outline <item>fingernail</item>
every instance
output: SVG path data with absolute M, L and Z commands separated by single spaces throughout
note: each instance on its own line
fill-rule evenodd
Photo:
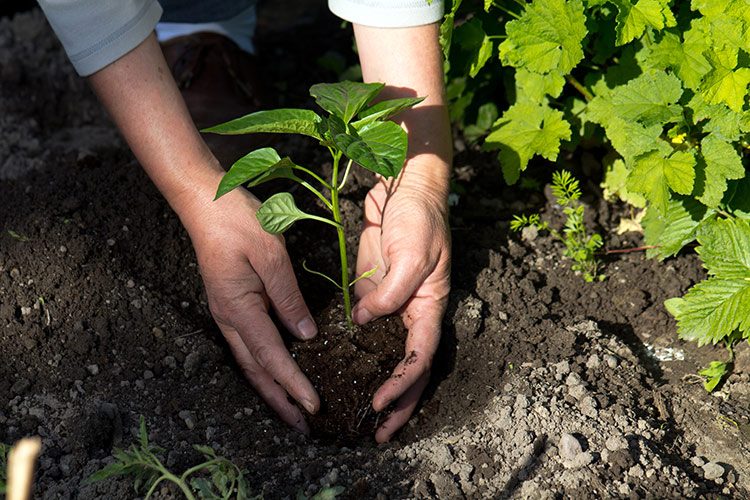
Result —
M 315 413 L 315 406 L 312 401 L 308 400 L 303 400 L 302 403 L 305 408 L 308 412 L 308 413 L 313 414 Z
M 292 426 L 296 429 L 301 433 L 307 435 L 309 435 L 310 431 L 309 427 L 304 419 L 301 419 L 301 420 L 297 422 Z
M 353 316 L 354 321 L 359 324 L 364 324 L 368 322 L 373 319 L 373 315 L 366 309 L 362 307 L 356 307 Z
M 318 331 L 316 325 L 310 317 L 306 317 L 297 324 L 297 330 L 301 337 L 305 339 L 310 339 L 316 335 Z

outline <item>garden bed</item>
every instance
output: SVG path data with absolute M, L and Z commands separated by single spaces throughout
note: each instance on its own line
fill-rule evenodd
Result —
M 345 497 L 535 498 L 634 497 L 745 497 L 750 489 L 750 356 L 746 346 L 738 347 L 734 375 L 712 396 L 692 376 L 710 360 L 725 357 L 725 352 L 677 341 L 674 322 L 663 307 L 663 300 L 680 295 L 704 275 L 696 258 L 688 253 L 660 264 L 637 252 L 604 257 L 605 281 L 586 285 L 560 257 L 560 248 L 543 234 L 509 235 L 507 222 L 513 214 L 542 208 L 553 222 L 560 212 L 543 192 L 504 188 L 493 157 L 459 145 L 455 166 L 457 182 L 466 189 L 453 211 L 453 290 L 432 382 L 415 417 L 393 443 L 378 447 L 366 439 L 354 444 L 304 438 L 278 421 L 244 381 L 209 314 L 190 242 L 176 218 L 129 153 L 82 80 L 75 76 L 40 12 L 0 21 L 0 441 L 9 443 L 24 435 L 41 434 L 44 445 L 36 487 L 41 498 L 132 498 L 132 482 L 124 478 L 86 486 L 81 481 L 109 462 L 112 449 L 132 443 L 140 414 L 145 417 L 153 441 L 165 448 L 165 464 L 179 470 L 196 462 L 195 444 L 210 445 L 246 470 L 252 490 L 272 498 L 316 493 L 323 485 L 343 485 Z M 323 9 L 314 9 L 314 23 L 296 29 L 296 38 L 267 28 L 260 41 L 268 60 L 270 79 L 285 97 L 281 105 L 302 104 L 309 84 L 334 78 L 314 62 L 325 50 L 347 48 L 348 36 Z M 602 202 L 595 184 L 584 185 L 593 225 L 605 234 L 605 249 L 628 248 L 642 244 L 637 233 L 615 234 L 622 208 Z M 337 249 L 303 221 L 286 237 L 294 263 L 307 256 L 310 267 L 323 270 L 336 264 Z M 356 229 L 361 217 L 359 204 L 370 180 L 361 175 L 350 189 L 345 207 L 347 225 Z M 330 296 L 327 286 L 299 269 L 300 281 L 312 308 L 320 311 Z M 312 159 L 303 140 L 281 138 L 284 150 L 301 163 Z M 549 165 L 531 175 L 548 176 Z M 165 488 L 158 495 L 170 498 L 174 493 Z

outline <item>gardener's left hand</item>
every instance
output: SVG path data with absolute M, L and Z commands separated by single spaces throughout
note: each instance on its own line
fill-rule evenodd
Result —
M 374 395 L 373 408 L 380 412 L 395 402 L 393 411 L 376 432 L 376 442 L 386 442 L 409 420 L 428 381 L 433 357 L 439 344 L 442 318 L 446 309 L 450 284 L 450 237 L 447 220 L 447 205 L 442 186 L 437 187 L 430 178 L 409 174 L 408 170 L 417 166 L 407 164 L 405 175 L 397 181 L 381 181 L 369 192 L 365 201 L 365 221 L 360 243 L 356 269 L 359 275 L 378 266 L 374 277 L 357 282 L 355 293 L 360 299 L 353 312 L 354 320 L 361 324 L 377 317 L 400 312 L 408 332 L 404 357 L 391 376 Z

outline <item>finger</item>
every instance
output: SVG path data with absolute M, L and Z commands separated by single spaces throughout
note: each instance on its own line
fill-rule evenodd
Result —
M 397 402 L 392 412 L 387 419 L 376 431 L 375 438 L 378 443 L 388 442 L 398 430 L 406 424 L 413 413 L 426 386 L 429 380 L 429 372 L 424 374 L 415 384 L 411 386 Z
M 390 268 L 375 289 L 363 296 L 356 306 L 353 312 L 353 319 L 359 324 L 363 324 L 375 318 L 394 313 L 402 307 L 424 281 L 432 269 L 415 269 L 414 262 L 407 259 L 401 259 L 393 258 Z
M 430 299 L 417 297 L 411 301 L 404 314 L 404 321 L 409 330 L 405 348 L 405 357 L 397 366 L 390 378 L 377 390 L 373 398 L 373 408 L 377 411 L 382 411 L 401 396 L 425 374 L 430 371 L 432 360 L 439 344 L 441 321 L 445 304 Z
M 318 331 L 317 327 L 299 289 L 297 281 L 289 257 L 285 250 L 279 249 L 279 254 L 271 258 L 272 264 L 266 269 L 256 269 L 263 283 L 265 290 L 278 317 L 292 334 L 304 340 L 310 339 L 316 335 Z
M 219 325 L 221 330 L 243 373 L 253 387 L 267 404 L 272 408 L 285 423 L 305 434 L 309 434 L 309 428 L 301 412 L 298 407 L 290 403 L 286 392 L 255 361 L 236 330 L 228 325 Z
M 299 368 L 284 345 L 273 322 L 261 305 L 261 298 L 256 294 L 250 294 L 244 303 L 234 308 L 231 317 L 232 325 L 236 330 L 257 364 L 285 389 L 288 394 L 297 401 L 311 413 L 317 412 L 319 405 L 319 398 L 312 385 Z

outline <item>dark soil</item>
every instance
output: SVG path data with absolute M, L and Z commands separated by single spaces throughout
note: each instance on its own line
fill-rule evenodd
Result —
M 389 377 L 403 357 L 406 330 L 399 317 L 385 317 L 362 326 L 348 327 L 341 302 L 338 297 L 316 318 L 320 333 L 313 340 L 305 342 L 293 342 L 290 348 L 291 354 L 318 392 L 321 399 L 321 409 L 317 414 L 306 416 L 313 436 L 332 439 L 342 443 L 350 443 L 358 439 L 369 439 L 387 414 L 373 412 L 372 399 L 375 392 Z
M 312 495 L 325 486 L 343 485 L 345 498 L 750 498 L 750 349 L 738 348 L 734 372 L 715 395 L 708 395 L 694 377 L 697 370 L 726 353 L 678 340 L 662 301 L 681 294 L 704 275 L 697 258 L 688 252 L 660 264 L 639 253 L 602 255 L 605 281 L 589 285 L 570 270 L 558 244 L 543 234 L 510 234 L 507 222 L 513 214 L 542 210 L 551 223 L 560 223 L 560 210 L 543 191 L 503 187 L 496 159 L 458 141 L 454 175 L 459 192 L 451 219 L 454 247 L 453 290 L 432 382 L 415 416 L 392 444 L 376 446 L 368 439 L 342 445 L 330 439 L 307 438 L 281 424 L 245 382 L 209 313 L 191 245 L 178 220 L 135 162 L 83 82 L 74 73 L 39 12 L 0 21 L 0 441 L 10 443 L 26 435 L 41 435 L 44 444 L 36 481 L 38 498 L 133 499 L 130 478 L 86 485 L 83 480 L 110 462 L 113 449 L 133 443 L 139 416 L 145 416 L 152 441 L 164 447 L 163 463 L 180 472 L 200 459 L 192 445 L 209 445 L 245 469 L 253 492 L 273 499 Z M 336 77 L 314 63 L 319 55 L 335 49 L 351 61 L 349 36 L 319 3 L 310 22 L 290 31 L 266 31 L 260 43 L 268 78 L 284 106 L 309 106 L 308 85 Z M 336 241 L 304 221 L 286 239 L 293 261 L 333 274 L 337 253 Z M 642 245 L 639 233 L 615 234 L 619 219 L 630 211 L 602 201 L 596 181 L 584 185 L 590 225 L 604 234 L 607 250 Z M 345 199 L 346 224 L 354 250 L 368 178 L 360 176 Z M 308 141 L 278 137 L 276 147 L 299 162 L 328 168 Z M 332 298 L 325 286 L 299 269 L 300 286 L 313 311 L 322 311 Z M 565 165 L 595 178 L 601 167 L 595 153 L 588 156 L 563 158 Z M 550 176 L 549 164 L 529 170 L 543 185 Z M 166 485 L 155 497 L 178 498 Z

